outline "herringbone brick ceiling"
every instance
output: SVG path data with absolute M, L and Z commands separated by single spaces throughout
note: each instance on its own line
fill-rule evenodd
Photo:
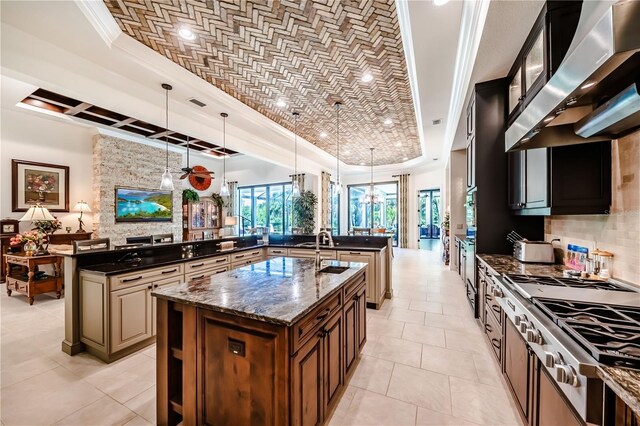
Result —
M 106 5 L 124 32 L 281 125 L 293 130 L 292 111 L 300 111 L 298 134 L 332 155 L 336 154 L 336 126 L 334 102 L 342 101 L 340 133 L 341 159 L 350 164 L 370 164 L 370 147 L 375 147 L 375 164 L 392 164 L 420 156 L 421 152 L 413 104 L 394 0 L 247 1 L 243 0 L 105 0 Z M 198 36 L 191 42 L 178 37 L 178 30 L 185 26 Z M 362 75 L 369 73 L 375 78 L 367 83 L 362 81 Z M 280 100 L 287 102 L 283 108 L 275 104 Z M 232 117 L 236 123 L 242 118 Z

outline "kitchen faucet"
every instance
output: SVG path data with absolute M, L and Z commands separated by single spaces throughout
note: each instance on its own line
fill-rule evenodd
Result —
M 321 265 L 320 246 L 320 237 L 323 236 L 323 243 L 328 238 L 329 243 L 329 247 L 334 247 L 332 236 L 330 232 L 326 230 L 320 230 L 316 236 L 315 257 L 315 267 L 316 271 L 320 270 Z

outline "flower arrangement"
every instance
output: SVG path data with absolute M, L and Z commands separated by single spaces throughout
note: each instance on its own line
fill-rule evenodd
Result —
M 34 228 L 33 229 L 45 234 L 50 234 L 62 228 L 62 224 L 60 220 L 54 217 L 56 219 L 52 221 L 41 220 L 41 221 L 33 221 Z
M 40 192 L 53 191 L 56 187 L 56 178 L 54 175 L 44 174 L 28 174 L 26 177 L 26 182 L 25 189 L 28 191 Z
M 19 244 L 31 242 L 40 245 L 47 240 L 47 236 L 45 233 L 38 231 L 28 231 L 21 234 L 17 234 L 10 239 L 10 245 L 14 246 Z

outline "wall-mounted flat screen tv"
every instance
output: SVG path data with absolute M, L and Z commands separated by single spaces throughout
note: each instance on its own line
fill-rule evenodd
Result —
M 116 213 L 115 218 L 116 222 L 168 222 L 172 221 L 173 204 L 172 191 L 150 190 L 121 187 L 116 187 Z

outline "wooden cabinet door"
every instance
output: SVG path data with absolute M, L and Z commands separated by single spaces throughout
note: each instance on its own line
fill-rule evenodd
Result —
M 549 153 L 548 148 L 540 148 L 536 149 L 531 149 L 526 151 L 526 208 L 537 208 L 549 206 Z
M 505 334 L 504 333 L 503 343 L 505 347 L 504 358 L 504 373 L 508 383 L 514 395 L 518 407 L 523 414 L 525 418 L 529 417 L 528 407 L 529 393 L 529 378 L 530 374 L 529 367 L 529 353 L 527 345 L 511 321 L 506 321 Z
M 509 176 L 508 187 L 508 201 L 510 209 L 520 209 L 524 207 L 525 203 L 525 193 L 524 189 L 525 181 L 525 167 L 526 151 L 508 152 L 508 172 Z
M 153 283 L 153 288 L 156 289 L 172 285 L 176 285 L 180 284 L 184 281 L 182 276 L 176 277 L 158 281 Z M 152 296 L 151 298 L 152 318 L 151 317 L 152 325 L 152 335 L 156 336 L 157 332 L 157 298 Z
M 366 314 L 367 310 L 366 303 L 366 286 L 363 286 L 357 293 L 357 313 L 358 335 L 358 350 L 362 350 L 363 347 L 366 342 L 366 321 L 367 323 Z
M 111 347 L 110 352 L 116 352 L 151 337 L 153 332 L 152 319 L 152 302 L 150 293 L 152 285 L 151 283 L 114 291 L 110 293 L 110 335 Z
M 322 382 L 323 374 L 323 332 L 315 336 L 301 347 L 297 353 L 292 357 L 291 364 L 291 424 L 304 426 L 323 424 L 323 386 Z
M 544 367 L 540 366 L 538 398 L 537 407 L 537 426 L 578 426 L 583 423 L 578 420 L 571 407 L 564 396 L 558 389 Z
M 344 333 L 342 312 L 340 311 L 329 319 L 324 327 L 324 337 L 323 341 L 324 359 L 324 377 L 323 375 L 324 393 L 323 399 L 324 405 L 324 413 L 328 413 L 334 405 L 338 403 L 340 392 L 344 384 L 344 353 L 343 351 Z
M 356 294 L 352 295 L 349 300 L 345 300 L 344 304 L 345 344 L 345 357 L 344 359 L 346 372 L 349 374 L 356 361 L 359 345 L 359 326 L 358 322 L 359 308 L 357 300 L 358 295 Z

